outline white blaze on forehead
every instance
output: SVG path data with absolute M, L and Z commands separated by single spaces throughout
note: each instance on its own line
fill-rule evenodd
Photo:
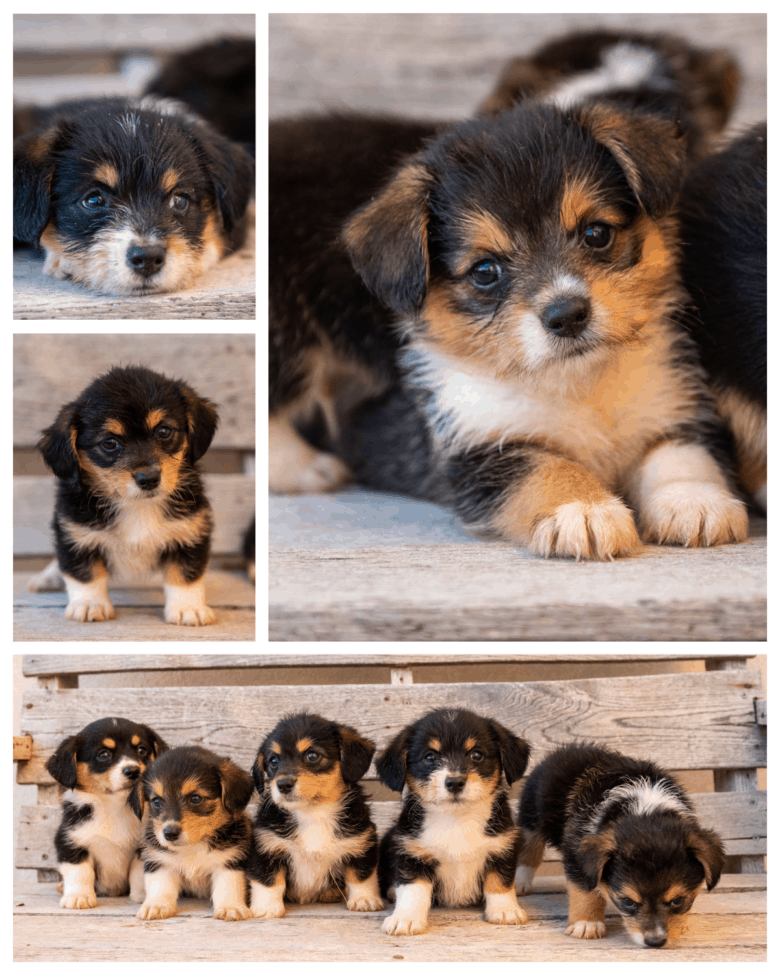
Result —
M 667 780 L 652 782 L 646 778 L 639 778 L 629 783 L 614 788 L 607 793 L 601 803 L 596 807 L 588 828 L 590 832 L 597 832 L 608 809 L 618 803 L 626 803 L 625 812 L 634 815 L 647 815 L 655 812 L 666 811 L 690 815 L 690 810 L 680 798 L 673 784 Z
M 653 78 L 653 87 L 659 89 L 673 86 L 672 81 L 654 74 L 661 57 L 652 49 L 629 43 L 620 43 L 603 52 L 601 65 L 598 69 L 573 75 L 557 86 L 543 98 L 561 108 L 569 108 L 587 98 L 615 88 L 628 89 L 638 88 Z

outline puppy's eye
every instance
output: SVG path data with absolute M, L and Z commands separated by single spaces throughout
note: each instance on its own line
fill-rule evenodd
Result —
M 470 755 L 471 760 L 476 763 L 479 763 L 484 757 L 482 752 L 478 750 L 473 750 Z
M 279 763 L 279 758 L 274 755 L 268 759 L 268 766 L 274 770 L 278 767 Z
M 624 898 L 620 898 L 619 905 L 622 909 L 624 911 L 628 913 L 635 913 L 638 907 L 638 903 L 632 899 L 627 897 L 622 897 Z
M 173 436 L 173 432 L 171 428 L 165 426 L 157 427 L 156 434 L 157 438 L 161 440 L 168 440 Z
M 159 811 L 163 805 L 163 801 L 162 797 L 156 796 L 150 800 L 150 805 L 155 811 Z
M 98 191 L 93 191 L 81 200 L 81 205 L 88 210 L 93 211 L 98 211 L 107 207 L 107 202 L 102 194 Z
M 673 910 L 678 910 L 684 905 L 685 899 L 683 896 L 679 896 L 667 902 L 668 907 Z
M 149 753 L 148 749 L 145 746 L 139 745 L 136 749 L 138 755 L 142 758 L 146 757 Z
M 433 751 L 429 751 L 424 755 L 424 760 L 427 764 L 432 765 L 435 763 L 438 757 L 437 753 Z
M 109 453 L 115 452 L 119 450 L 121 445 L 115 438 L 108 438 L 103 441 L 101 445 L 104 450 Z
M 197 794 L 189 795 L 189 800 L 190 804 L 195 805 L 200 805 L 203 801 L 203 797 Z
M 319 755 L 315 750 L 310 750 L 306 752 L 305 757 L 306 761 L 310 764 L 316 763 L 319 759 Z
M 169 201 L 169 207 L 177 212 L 184 213 L 189 207 L 189 200 L 184 194 L 174 194 Z
M 112 752 L 107 749 L 102 749 L 97 756 L 97 760 L 101 762 L 109 761 L 112 757 Z
M 589 247 L 595 250 L 599 250 L 604 249 L 611 245 L 614 238 L 614 231 L 612 227 L 605 223 L 597 222 L 586 226 L 584 233 L 584 243 Z
M 491 259 L 486 259 L 476 263 L 469 272 L 469 278 L 474 285 L 480 288 L 487 289 L 497 283 L 503 273 L 500 265 L 495 261 Z

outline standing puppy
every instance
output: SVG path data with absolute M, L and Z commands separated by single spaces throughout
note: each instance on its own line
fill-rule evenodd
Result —
M 140 842 L 141 826 L 128 803 L 129 792 L 148 764 L 168 748 L 163 740 L 148 727 L 124 718 L 109 717 L 94 721 L 77 734 L 64 739 L 45 765 L 49 774 L 67 790 L 62 799 L 62 819 L 55 838 L 59 870 L 63 878 L 61 908 L 82 909 L 97 907 L 97 896 L 118 896 L 137 893 L 143 885 L 141 863 L 137 855 Z
M 254 827 L 254 851 L 249 870 L 252 912 L 256 917 L 282 917 L 285 913 L 284 900 L 303 903 L 340 901 L 345 895 L 349 911 L 376 911 L 384 909 L 377 882 L 378 836 L 359 782 L 368 769 L 376 746 L 351 728 L 309 713 L 298 713 L 282 719 L 261 745 L 252 772 L 261 799 Z M 269 780 L 269 791 L 264 793 L 264 774 Z
M 173 749 L 149 766 L 131 794 L 131 804 L 138 818 L 144 820 L 143 855 L 146 898 L 137 915 L 138 919 L 153 920 L 174 916 L 179 894 L 212 900 L 214 918 L 232 921 L 250 917 L 246 901 L 245 867 L 251 844 L 251 823 L 244 811 L 253 790 L 251 777 L 231 761 L 201 747 L 189 746 Z
M 529 756 L 529 745 L 498 723 L 464 709 L 441 709 L 430 712 L 401 732 L 376 761 L 381 781 L 395 791 L 406 790 L 399 820 L 383 838 L 380 850 L 380 884 L 382 893 L 395 900 L 395 912 L 383 922 L 384 933 L 400 935 L 423 934 L 427 929 L 431 902 L 454 908 L 485 902 L 485 920 L 497 924 L 522 924 L 528 918 L 518 905 L 514 889 L 514 876 L 522 836 L 514 824 L 505 788 L 501 784 L 502 771 L 510 785 L 523 775 Z
M 657 948 L 677 940 L 685 928 L 685 917 L 704 883 L 711 890 L 718 882 L 725 861 L 722 843 L 714 832 L 703 828 L 697 823 L 690 798 L 673 777 L 651 762 L 630 758 L 601 746 L 572 744 L 557 749 L 535 768 L 527 780 L 520 800 L 519 817 L 525 838 L 517 875 L 519 892 L 528 894 L 547 842 L 561 850 L 569 894 L 569 917 L 566 933 L 574 937 L 590 939 L 606 937 L 605 906 L 609 900 L 621 915 L 625 927 L 635 944 Z

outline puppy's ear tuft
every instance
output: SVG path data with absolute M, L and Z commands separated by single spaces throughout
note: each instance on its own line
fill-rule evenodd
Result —
M 402 792 L 405 783 L 407 755 L 411 736 L 411 729 L 405 728 L 391 742 L 377 760 L 376 767 L 381 782 L 393 791 Z
M 368 287 L 384 305 L 400 314 L 410 314 L 419 310 L 427 289 L 429 270 L 427 231 L 428 216 L 427 199 L 430 187 L 430 175 L 421 161 L 413 160 L 403 166 L 392 178 L 379 195 L 353 214 L 344 225 L 341 237 L 355 269 Z
M 222 787 L 222 802 L 228 812 L 235 813 L 243 811 L 248 803 L 254 788 L 254 783 L 251 776 L 228 759 L 223 759 L 219 767 L 219 771 Z
M 77 781 L 76 757 L 78 749 L 82 745 L 84 740 L 81 735 L 75 735 L 67 738 L 62 741 L 55 752 L 47 761 L 46 768 L 50 775 L 60 784 L 69 789 L 75 788 Z
M 489 721 L 492 732 L 497 741 L 503 771 L 509 785 L 511 785 L 522 777 L 526 769 L 530 753 L 530 748 L 527 742 L 513 733 L 496 721 Z
M 341 764 L 342 776 L 347 783 L 354 783 L 359 781 L 366 773 L 370 765 L 376 747 L 373 742 L 359 735 L 355 729 L 345 725 L 340 725 L 339 730 L 341 741 Z
M 54 423 L 44 431 L 37 445 L 43 456 L 44 461 L 59 479 L 67 483 L 75 484 L 79 480 L 80 469 L 76 447 L 77 435 L 76 421 L 77 409 L 75 402 L 62 407 Z

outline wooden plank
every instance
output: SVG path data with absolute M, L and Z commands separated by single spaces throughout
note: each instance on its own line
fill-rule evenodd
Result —
M 692 795 L 702 825 L 719 831 L 729 855 L 762 855 L 766 853 L 766 792 L 743 793 L 713 793 Z M 56 856 L 54 850 L 54 836 L 59 823 L 60 815 L 58 806 L 23 806 L 20 813 L 14 864 L 17 868 L 32 869 L 50 869 L 56 866 Z M 370 801 L 372 816 L 379 833 L 383 834 L 396 821 L 400 806 L 398 801 Z M 560 853 L 551 847 L 546 847 L 544 861 L 561 861 Z M 254 803 L 247 808 L 250 815 L 254 819 L 256 807 Z M 516 811 L 516 800 L 512 805 Z
M 114 672 L 223 669 L 381 666 L 397 668 L 410 668 L 422 665 L 485 664 L 528 663 L 619 663 L 700 660 L 712 657 L 723 658 L 724 654 L 698 653 L 667 653 L 579 654 L 553 653 L 515 654 L 503 652 L 474 654 L 455 650 L 445 654 L 416 653 L 382 654 L 366 654 L 349 652 L 336 654 L 196 654 L 149 654 L 139 655 L 117 654 L 60 654 L 22 655 L 22 669 L 24 676 L 41 676 L 59 674 L 85 674 Z M 756 655 L 752 654 L 728 655 L 729 659 L 744 661 Z
M 143 961 L 257 961 L 258 957 L 280 961 L 324 961 L 355 962 L 416 961 L 434 962 L 465 961 L 480 965 L 488 961 L 715 961 L 764 961 L 766 949 L 766 894 L 758 889 L 741 889 L 737 895 L 730 891 L 724 877 L 723 887 L 698 897 L 691 912 L 687 931 L 676 948 L 662 955 L 639 948 L 631 942 L 611 908 L 607 908 L 607 940 L 584 942 L 564 936 L 568 900 L 558 885 L 540 884 L 539 891 L 521 900 L 530 920 L 525 925 L 508 927 L 487 925 L 478 909 L 432 909 L 428 934 L 407 939 L 382 934 L 380 924 L 389 911 L 361 914 L 347 911 L 343 905 L 289 905 L 287 917 L 270 920 L 254 919 L 226 926 L 212 919 L 206 902 L 182 900 L 177 917 L 156 923 L 135 920 L 136 905 L 123 898 L 101 899 L 96 909 L 78 912 L 60 910 L 53 885 L 17 888 L 14 898 L 14 958 L 18 961 L 138 962 L 139 944 L 143 944 Z
M 766 526 L 753 518 L 750 537 L 744 544 L 692 550 L 669 546 L 646 546 L 635 557 L 603 563 L 537 558 L 507 543 L 392 545 L 344 548 L 284 548 L 270 551 L 269 634 L 270 641 L 548 641 L 762 641 L 766 639 Z
M 761 695 L 759 673 L 747 670 L 623 678 L 490 684 L 332 685 L 273 687 L 219 687 L 104 689 L 34 690 L 24 694 L 20 731 L 35 738 L 34 758 L 19 766 L 19 782 L 51 782 L 42 765 L 65 734 L 73 733 L 100 714 L 126 715 L 153 726 L 171 746 L 197 742 L 250 767 L 261 738 L 271 730 L 283 712 L 312 709 L 313 701 L 323 715 L 344 715 L 381 748 L 404 726 L 435 706 L 467 706 L 493 717 L 524 736 L 532 746 L 532 765 L 554 747 L 575 740 L 605 741 L 620 750 L 654 760 L 671 769 L 750 768 L 765 766 L 765 736 L 755 722 L 753 700 Z
M 13 736 L 13 761 L 28 760 L 32 757 L 32 738 L 28 736 L 22 737 Z

